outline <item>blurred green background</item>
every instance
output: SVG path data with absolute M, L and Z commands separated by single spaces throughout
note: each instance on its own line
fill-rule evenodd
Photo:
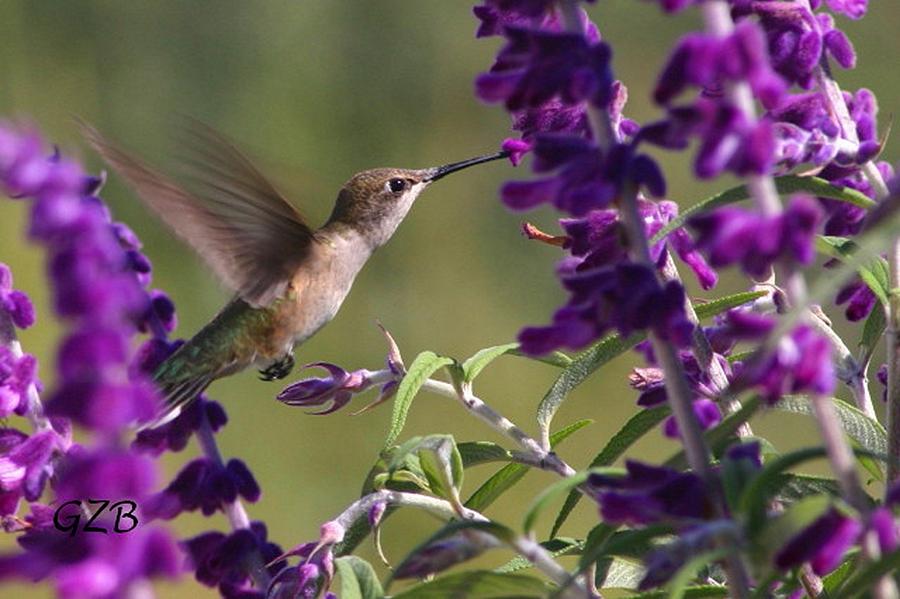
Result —
M 164 165 L 171 154 L 178 114 L 198 117 L 238 140 L 314 223 L 326 219 L 338 188 L 355 171 L 378 166 L 426 167 L 493 150 L 510 131 L 503 109 L 482 104 L 473 97 L 471 80 L 491 63 L 498 39 L 476 40 L 470 2 L 336 1 L 156 1 L 0 1 L 0 36 L 4 51 L 0 66 L 0 115 L 34 121 L 64 151 L 80 156 L 93 171 L 103 167 L 80 140 L 72 116 L 79 115 L 136 152 Z M 552 276 L 557 250 L 525 240 L 518 231 L 523 216 L 509 213 L 498 203 L 496 190 L 503 180 L 528 175 L 499 162 L 444 180 L 425 194 L 389 245 L 377 253 L 360 277 L 337 319 L 297 351 L 298 364 L 325 359 L 351 369 L 381 367 L 386 349 L 375 319 L 392 331 L 408 362 L 424 348 L 463 359 L 481 347 L 513 340 L 521 325 L 545 323 L 564 296 Z M 286 547 L 317 537 L 318 526 L 353 501 L 381 446 L 389 420 L 390 404 L 354 418 L 349 408 L 327 417 L 309 416 L 272 399 L 283 384 L 262 383 L 252 371 L 214 384 L 209 393 L 225 405 L 232 420 L 218 437 L 224 456 L 245 459 L 263 488 L 263 498 L 248 511 L 268 524 L 271 538 Z M 681 32 L 699 27 L 694 11 L 667 18 L 650 2 L 606 0 L 589 11 L 615 50 L 614 67 L 631 91 L 626 114 L 642 122 L 659 117 L 648 93 L 671 45 Z M 136 229 L 155 268 L 155 285 L 169 292 L 179 307 L 179 336 L 189 336 L 208 320 L 228 297 L 188 248 L 171 238 L 113 175 L 103 194 L 116 216 Z M 636 408 L 625 377 L 637 360 L 630 354 L 614 362 L 573 393 L 556 418 L 557 427 L 585 417 L 597 421 L 563 446 L 562 456 L 581 468 Z M 845 89 L 870 86 L 880 99 L 882 131 L 900 107 L 900 80 L 896 73 L 900 4 L 876 1 L 861 22 L 839 21 L 859 51 L 859 69 L 836 74 Z M 42 253 L 24 239 L 24 204 L 0 201 L 0 259 L 12 265 L 18 286 L 34 297 L 41 317 L 37 326 L 21 335 L 25 348 L 41 358 L 43 379 L 52 387 L 54 346 L 62 331 L 49 312 Z M 505 357 L 480 376 L 476 393 L 534 434 L 534 409 L 556 374 L 552 367 Z M 448 431 L 459 440 L 487 439 L 506 443 L 447 399 L 422 394 L 414 405 L 404 436 Z M 383 537 L 387 555 L 394 561 L 437 526 L 428 516 L 402 512 L 388 521 Z M 686 206 L 729 182 L 701 185 L 691 180 L 686 157 L 661 154 L 672 199 Z M 812 428 L 805 419 L 775 414 L 761 416 L 754 425 L 781 448 L 813 441 Z M 536 472 L 491 508 L 490 516 L 517 527 L 522 509 L 553 477 Z M 228 526 L 224 518 L 183 517 L 175 525 L 183 535 Z M 188 578 L 161 586 L 163 597 L 213 596 Z M 637 451 L 646 459 L 662 458 L 677 448 L 656 432 Z M 563 533 L 580 537 L 597 520 L 594 510 L 582 505 Z M 194 445 L 163 462 L 167 478 L 198 451 Z M 464 493 L 467 497 L 494 469 L 485 465 L 467 475 Z M 526 217 L 549 231 L 556 231 L 555 214 L 543 209 Z M 722 282 L 707 298 L 740 289 L 741 279 L 733 276 Z M 884 154 L 893 163 L 899 156 L 894 143 Z M 853 340 L 860 333 L 836 317 Z M 375 563 L 370 542 L 359 551 Z M 26 592 L 25 587 L 5 588 L 1 592 Z M 371 398 L 359 397 L 356 409 Z

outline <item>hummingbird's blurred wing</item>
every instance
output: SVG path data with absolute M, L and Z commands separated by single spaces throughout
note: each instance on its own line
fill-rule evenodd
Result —
M 118 174 L 122 176 L 144 202 L 180 237 L 194 248 L 226 285 L 251 306 L 265 307 L 282 294 L 316 239 L 314 232 L 296 210 L 252 164 L 231 143 L 205 125 L 194 124 L 189 130 L 188 151 L 191 156 L 188 162 L 196 189 L 188 191 L 168 177 L 156 171 L 104 139 L 95 129 L 83 124 L 83 133 L 88 142 Z

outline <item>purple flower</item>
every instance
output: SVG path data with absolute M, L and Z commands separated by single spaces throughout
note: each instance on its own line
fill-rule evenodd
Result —
M 683 473 L 667 468 L 640 463 L 632 460 L 626 460 L 627 476 L 617 477 L 593 474 L 587 483 L 597 490 L 601 516 L 606 522 L 634 525 L 643 525 L 661 522 L 704 520 L 713 512 L 702 480 L 695 474 Z
M 702 429 L 706 430 L 718 424 L 722 419 L 722 415 L 716 403 L 708 399 L 698 399 L 693 402 L 693 411 L 696 418 Z M 680 439 L 680 431 L 677 422 L 673 416 L 671 416 L 665 420 L 663 431 L 666 436 L 673 439 Z
M 39 388 L 40 384 L 37 378 L 37 362 L 34 356 L 27 354 L 17 357 L 13 351 L 4 346 L 0 346 L 0 418 L 5 418 L 14 413 L 23 415 L 28 407 L 27 402 L 28 389 L 32 384 Z
M 835 374 L 832 358 L 832 348 L 829 341 L 808 325 L 800 325 L 779 340 L 773 351 L 758 357 L 752 358 L 742 365 L 735 382 L 736 388 L 758 387 L 768 403 L 774 403 L 785 394 L 808 392 L 820 395 L 829 395 L 833 393 L 835 385 Z
M 300 380 L 285 387 L 276 399 L 289 405 L 306 407 L 317 406 L 327 406 L 323 410 L 312 413 L 318 415 L 329 414 L 345 406 L 352 398 L 354 394 L 364 391 L 374 384 L 373 378 L 374 372 L 363 369 L 349 372 L 336 365 L 324 362 L 316 362 L 304 366 L 304 368 L 318 367 L 328 371 L 328 377 L 316 377 Z
M 225 466 L 207 458 L 197 458 L 187 464 L 163 491 L 152 496 L 147 503 L 147 511 L 152 517 L 170 519 L 185 511 L 201 510 L 204 515 L 209 516 L 227 504 L 232 503 L 240 496 L 252 502 L 258 501 L 261 491 L 253 476 L 244 463 L 237 459 L 232 459 Z
M 775 556 L 775 565 L 782 569 L 794 568 L 808 561 L 816 575 L 825 575 L 839 565 L 847 549 L 854 544 L 863 528 L 860 523 L 832 507 L 802 531 L 791 538 L 785 546 L 781 548 Z
M 572 295 L 568 303 L 556 311 L 551 326 L 524 328 L 519 336 L 523 351 L 533 355 L 539 355 L 561 347 L 576 349 L 583 347 L 613 327 L 625 336 L 636 330 L 651 329 L 663 338 L 682 346 L 689 343 L 693 327 L 684 313 L 684 291 L 680 284 L 671 281 L 663 285 L 659 283 L 654 272 L 645 266 L 624 262 L 614 267 L 598 268 L 582 271 L 561 273 L 563 285 Z
M 0 261 L 0 309 L 8 314 L 15 326 L 24 329 L 33 325 L 35 321 L 35 314 L 33 306 L 29 298 L 24 292 L 12 288 L 13 280 L 11 271 L 7 265 Z
M 249 588 L 250 582 L 245 565 L 254 553 L 260 554 L 265 563 L 269 563 L 268 570 L 271 575 L 275 575 L 284 568 L 284 561 L 276 560 L 282 553 L 280 547 L 267 540 L 267 530 L 261 522 L 253 522 L 250 529 L 240 529 L 227 535 L 220 532 L 209 532 L 198 535 L 183 542 L 197 580 L 207 586 L 218 586 L 223 591 L 233 591 Z
M 763 216 L 756 212 L 740 208 L 725 208 L 692 218 L 689 225 L 697 232 L 696 247 L 706 252 L 711 266 L 724 266 L 739 262 L 748 274 L 762 279 L 777 260 L 785 259 L 808 265 L 815 259 L 814 237 L 822 211 L 811 197 L 797 194 L 783 213 L 775 216 Z
M 16 513 L 20 499 L 24 498 L 28 501 L 36 501 L 43 492 L 46 481 L 54 471 L 52 458 L 63 446 L 63 441 L 55 431 L 47 430 L 29 436 L 15 429 L 9 428 L 0 428 L 0 517 Z
M 330 585 L 334 575 L 334 558 L 332 547 L 343 539 L 345 532 L 344 527 L 333 521 L 321 525 L 319 542 L 300 544 L 279 557 L 301 556 L 301 561 L 294 567 L 284 568 L 271 582 L 266 596 L 273 599 L 316 598 L 324 594 L 326 598 L 331 594 L 326 592 Z
M 193 403 L 177 418 L 161 426 L 141 430 L 132 444 L 135 449 L 157 456 L 166 451 L 178 452 L 185 448 L 192 434 L 200 429 L 205 419 L 214 433 L 227 423 L 227 415 L 219 403 L 201 397 L 201 399 Z

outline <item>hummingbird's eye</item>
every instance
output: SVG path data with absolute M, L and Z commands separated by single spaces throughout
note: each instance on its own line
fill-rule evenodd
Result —
M 407 188 L 407 180 L 400 178 L 393 178 L 388 181 L 387 186 L 389 190 L 393 193 L 399 193 L 403 191 Z

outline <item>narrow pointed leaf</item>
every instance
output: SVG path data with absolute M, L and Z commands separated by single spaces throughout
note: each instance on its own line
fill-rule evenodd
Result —
M 529 466 L 516 463 L 506 465 L 479 487 L 465 503 L 466 507 L 478 511 L 482 511 L 513 486 L 527 474 Z M 555 447 L 564 440 L 582 428 L 592 423 L 588 418 L 576 422 L 551 435 L 550 439 L 551 447 Z
M 495 443 L 484 441 L 477 441 L 475 442 L 468 442 L 458 443 L 457 447 L 461 457 L 463 465 L 465 468 L 486 463 L 499 461 L 508 462 L 513 461 L 513 454 L 505 448 Z
M 442 435 L 440 440 L 427 444 L 423 444 L 418 448 L 417 452 L 422 470 L 427 478 L 432 493 L 459 505 L 459 490 L 461 486 L 464 472 L 462 460 L 451 435 Z
M 883 426 L 877 421 L 867 416 L 857 408 L 837 398 L 832 398 L 831 400 L 836 410 L 844 431 L 864 449 L 877 454 L 885 454 L 887 450 L 887 434 Z M 810 399 L 804 396 L 786 396 L 772 407 L 776 410 L 813 416 L 813 411 Z
M 463 362 L 462 367 L 464 374 L 464 381 L 469 382 L 475 379 L 480 372 L 484 368 L 497 358 L 514 352 L 520 345 L 516 342 L 486 348 L 479 351 Z
M 430 351 L 424 351 L 418 355 L 408 369 L 406 374 L 399 384 L 394 400 L 394 406 L 390 428 L 383 447 L 387 448 L 394 444 L 402 431 L 413 400 L 421 387 L 432 374 L 442 367 L 447 366 L 454 362 L 451 358 L 438 355 Z
M 863 367 L 867 367 L 877 347 L 881 344 L 881 340 L 886 328 L 886 321 L 884 305 L 880 301 L 876 301 L 876 303 L 866 320 L 861 338 L 859 344 L 861 350 L 860 363 Z

